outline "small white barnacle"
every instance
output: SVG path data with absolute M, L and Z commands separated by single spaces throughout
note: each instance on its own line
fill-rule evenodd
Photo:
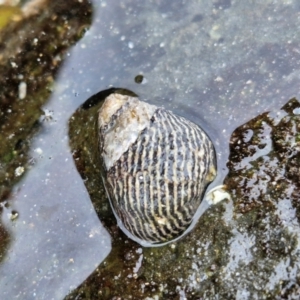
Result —
M 169 111 L 141 101 L 136 97 L 112 93 L 105 100 L 99 111 L 98 119 L 99 147 L 101 159 L 103 163 L 103 179 L 107 194 L 119 225 L 124 232 L 142 245 L 146 246 L 165 243 L 173 240 L 182 235 L 190 225 L 203 197 L 205 191 L 208 185 L 216 177 L 216 167 L 215 152 L 212 142 L 206 134 L 200 127 L 184 118 L 176 115 Z

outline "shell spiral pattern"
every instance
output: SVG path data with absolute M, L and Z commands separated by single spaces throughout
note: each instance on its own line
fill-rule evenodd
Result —
M 212 143 L 204 131 L 195 124 L 162 108 L 151 105 L 141 101 L 137 98 L 118 94 L 111 94 L 105 101 L 99 112 L 98 122 L 100 155 L 104 166 L 103 180 L 113 209 L 118 220 L 137 241 L 145 241 L 150 244 L 163 243 L 174 239 L 182 234 L 189 226 L 197 209 L 200 204 L 207 185 L 214 179 L 216 172 L 215 152 Z

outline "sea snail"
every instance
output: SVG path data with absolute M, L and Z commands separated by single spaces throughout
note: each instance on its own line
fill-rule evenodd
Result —
M 106 191 L 120 227 L 129 236 L 143 245 L 161 244 L 173 240 L 180 235 L 189 227 L 200 204 L 207 186 L 216 177 L 216 162 L 213 144 L 204 131 L 195 124 L 162 108 L 141 101 L 136 97 L 112 93 L 105 100 L 99 111 L 98 120 L 99 144 L 100 155 L 103 165 L 103 179 Z

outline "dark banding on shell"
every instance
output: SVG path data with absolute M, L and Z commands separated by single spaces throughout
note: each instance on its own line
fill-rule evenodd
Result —
M 134 97 L 113 94 L 107 97 L 99 113 L 98 122 L 100 153 L 104 169 L 103 178 L 107 193 L 116 216 L 122 229 L 132 237 L 142 244 L 164 243 L 177 238 L 189 227 L 200 204 L 207 186 L 215 178 L 216 170 L 215 152 L 211 141 L 203 130 L 195 124 L 162 108 L 147 104 Z

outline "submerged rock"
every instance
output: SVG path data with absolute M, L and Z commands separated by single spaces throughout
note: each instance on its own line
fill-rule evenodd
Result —
M 226 200 L 206 210 L 193 230 L 177 242 L 159 248 L 143 248 L 128 238 L 118 227 L 103 188 L 99 190 L 101 182 L 97 150 L 97 144 L 91 144 L 91 140 L 96 140 L 95 131 L 97 112 L 106 95 L 98 95 L 76 111 L 70 121 L 69 127 L 70 143 L 78 170 L 83 178 L 99 217 L 112 236 L 112 251 L 107 258 L 81 286 L 72 292 L 66 299 L 145 299 L 149 297 L 161 299 L 178 299 L 183 296 L 189 299 L 271 299 L 292 298 L 299 294 L 300 237 L 299 218 L 299 141 L 299 102 L 295 99 L 290 100 L 278 114 L 270 113 L 262 114 L 235 130 L 230 140 L 230 155 L 228 165 L 229 172 L 225 182 L 232 196 L 232 200 Z
M 299 294 L 299 282 L 300 248 L 299 211 L 300 207 L 299 196 L 299 182 L 295 171 L 299 168 L 299 135 L 300 131 L 298 110 L 300 105 L 296 99 L 291 99 L 277 114 L 269 113 L 262 114 L 236 130 L 233 134 L 231 140 L 229 161 L 228 166 L 230 172 L 225 183 L 232 188 L 234 217 L 231 224 L 251 239 L 252 243 L 251 247 L 246 247 L 251 258 L 249 261 L 241 261 L 239 267 L 235 270 L 239 276 L 232 272 L 231 276 L 235 288 L 246 287 L 251 299 L 294 297 Z

